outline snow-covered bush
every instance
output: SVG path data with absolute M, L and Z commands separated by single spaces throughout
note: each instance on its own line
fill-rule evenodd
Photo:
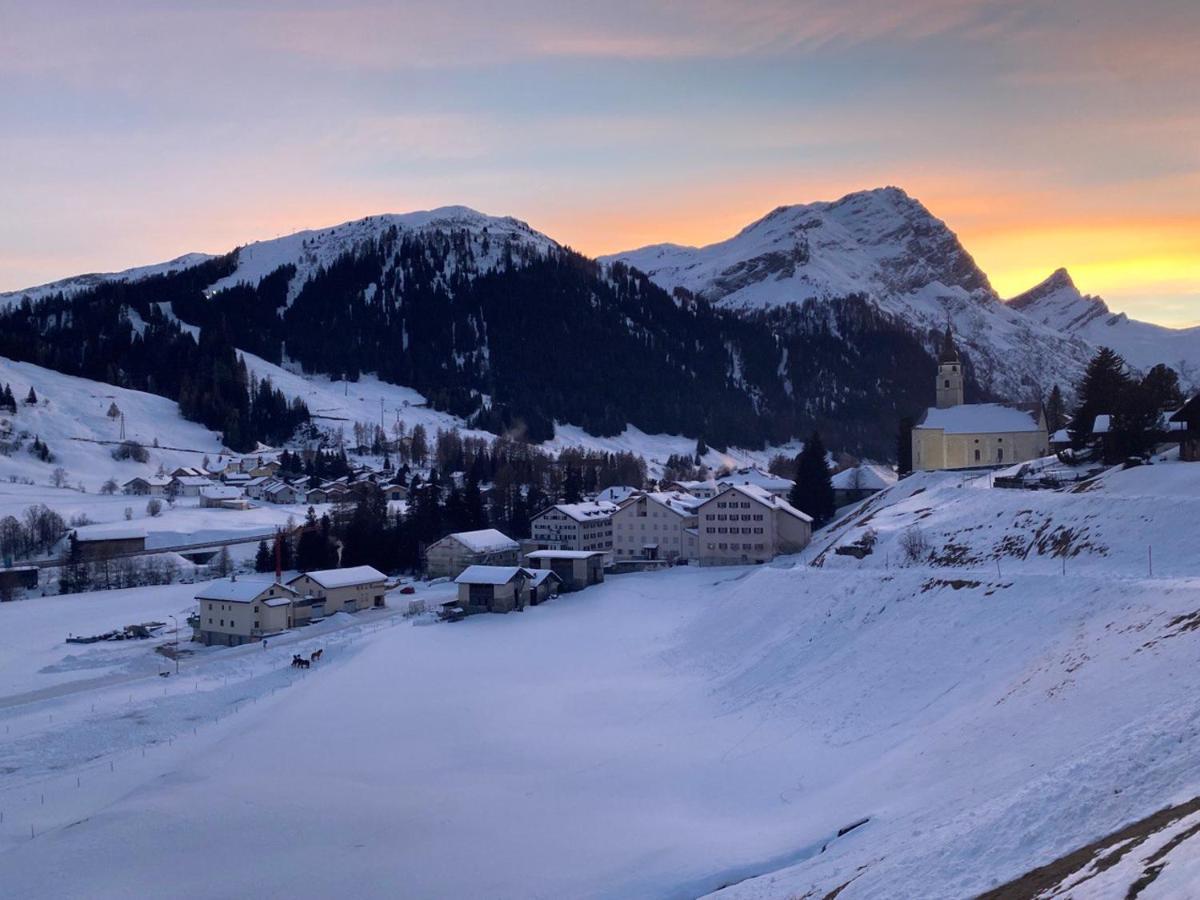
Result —
M 906 560 L 911 563 L 920 562 L 928 558 L 931 550 L 927 537 L 919 526 L 913 525 L 903 532 L 899 540 L 900 548 Z

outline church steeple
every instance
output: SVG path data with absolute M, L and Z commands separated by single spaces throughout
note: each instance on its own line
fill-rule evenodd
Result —
M 963 374 L 961 361 L 949 322 L 948 321 L 939 355 L 937 383 L 936 390 L 937 408 L 942 409 L 964 404 Z

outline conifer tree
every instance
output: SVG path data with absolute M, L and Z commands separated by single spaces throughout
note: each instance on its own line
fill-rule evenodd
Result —
M 261 573 L 270 572 L 274 570 L 274 559 L 268 546 L 265 539 L 259 541 L 255 557 L 255 571 Z
M 811 516 L 815 528 L 819 528 L 832 519 L 835 511 L 832 483 L 826 460 L 826 451 L 819 433 L 813 432 L 797 459 L 797 471 L 796 482 L 789 496 L 790 504 Z
M 1066 423 L 1066 413 L 1065 402 L 1059 385 L 1055 384 L 1050 393 L 1045 405 L 1045 412 L 1048 430 L 1052 434 L 1063 428 Z
M 25 401 L 26 405 L 36 405 L 38 401 L 38 398 L 33 386 L 31 385 Z
M 1102 347 L 1090 362 L 1078 390 L 1079 402 L 1073 417 L 1070 429 L 1073 442 L 1079 448 L 1090 441 L 1097 415 L 1113 413 L 1130 380 L 1124 359 L 1109 347 Z

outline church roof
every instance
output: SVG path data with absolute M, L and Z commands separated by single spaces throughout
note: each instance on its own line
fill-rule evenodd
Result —
M 959 405 L 943 409 L 929 408 L 916 428 L 927 430 L 940 430 L 948 434 L 982 434 L 1036 432 L 1041 430 L 1037 405 L 1010 406 L 997 403 Z

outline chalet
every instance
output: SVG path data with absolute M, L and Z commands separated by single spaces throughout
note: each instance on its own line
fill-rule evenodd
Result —
M 272 480 L 264 476 L 257 478 L 252 478 L 240 484 L 240 486 L 247 497 L 258 500 L 262 499 L 264 489 Z
M 202 467 L 194 467 L 182 466 L 176 468 L 170 473 L 170 477 L 202 477 L 207 479 L 211 479 L 217 477 Z
M 208 477 L 193 475 L 172 476 L 168 489 L 168 493 L 173 496 L 186 497 L 198 497 L 201 489 L 208 486 L 212 483 Z
M 129 495 L 148 496 L 165 496 L 172 481 L 170 477 L 147 477 L 137 476 L 124 483 L 122 487 L 122 492 Z
M 717 496 L 704 501 L 697 511 L 699 524 L 698 557 L 701 565 L 764 564 L 778 555 L 797 552 L 810 542 L 812 531 L 812 518 L 764 488 L 749 484 L 728 486 Z
M 245 504 L 241 490 L 231 485 L 211 484 L 199 490 L 199 506 L 205 508 L 244 508 Z
M 746 467 L 737 469 L 716 478 L 716 483 L 719 491 L 723 486 L 751 485 L 761 488 L 777 496 L 786 498 L 794 486 L 794 481 L 765 471 L 756 467 Z
M 1200 393 L 1193 397 L 1179 410 L 1170 417 L 1170 424 L 1183 425 L 1183 430 L 1176 433 L 1172 437 L 1178 436 L 1180 443 L 1180 459 L 1184 461 L 1200 462 Z
M 607 501 L 586 501 L 572 504 L 560 503 L 539 512 L 530 519 L 532 539 L 541 545 L 562 549 L 588 551 L 600 550 L 611 551 L 613 541 L 612 518 L 619 506 Z
M 239 486 L 243 487 L 254 479 L 250 475 L 245 473 L 235 472 L 237 473 L 227 473 L 222 476 L 220 480 L 225 484 Z
M 528 565 L 534 569 L 552 571 L 560 580 L 563 591 L 575 591 L 604 581 L 604 567 L 606 554 L 602 551 L 560 550 L 538 550 L 527 554 Z
M 194 595 L 199 605 L 196 639 L 207 645 L 235 646 L 260 640 L 265 636 L 283 631 L 293 624 L 291 609 L 297 593 L 291 588 L 272 581 L 250 579 L 240 580 L 234 577 L 211 582 Z
M 389 501 L 405 501 L 408 497 L 408 490 L 406 486 L 398 484 L 392 483 L 384 485 L 381 489 L 385 497 Z
M 273 477 L 277 475 L 281 468 L 280 464 L 275 461 L 268 461 L 264 462 L 260 460 L 257 464 L 250 467 L 246 473 L 250 477 Z
M 485 529 L 451 534 L 429 546 L 426 551 L 426 573 L 431 577 L 455 577 L 471 566 L 516 566 L 519 558 L 519 543 L 495 529 Z
M 676 561 L 694 559 L 697 551 L 697 510 L 705 499 L 681 492 L 662 491 L 635 495 L 627 498 L 613 516 L 613 556 L 615 560 L 639 559 Z
M 890 468 L 867 462 L 865 462 L 834 474 L 831 480 L 834 493 L 835 506 L 839 507 L 860 501 L 894 485 L 898 479 L 896 473 Z
M 317 505 L 329 502 L 329 495 L 327 490 L 321 487 L 316 487 L 307 489 L 304 500 L 308 505 Z
M 936 388 L 936 406 L 927 410 L 912 431 L 912 463 L 915 470 L 926 471 L 1009 465 L 1046 456 L 1049 452 L 1049 439 L 1044 411 L 1041 404 L 1008 405 L 999 403 L 965 404 L 963 367 L 951 332 L 948 326 L 939 358 Z
M 312 616 L 330 615 L 341 611 L 352 612 L 386 605 L 384 600 L 386 576 L 372 567 L 366 565 L 346 568 L 313 571 L 296 576 L 288 582 L 288 586 L 301 598 L 312 600 Z
M 466 568 L 455 579 L 458 591 L 457 605 L 467 614 L 487 612 L 504 613 L 524 609 L 530 600 L 530 584 L 534 574 L 521 566 L 502 566 L 474 565 Z
M 262 499 L 275 504 L 293 504 L 301 502 L 305 496 L 299 489 L 292 485 L 282 481 L 275 481 L 264 485 L 262 492 Z

